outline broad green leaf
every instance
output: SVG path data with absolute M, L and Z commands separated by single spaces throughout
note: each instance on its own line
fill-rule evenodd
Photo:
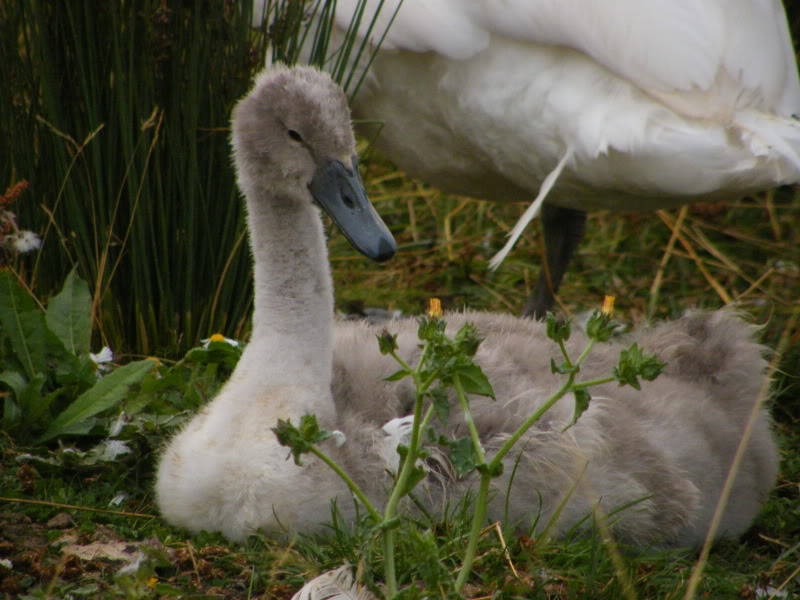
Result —
M 234 369 L 242 354 L 243 350 L 241 346 L 233 345 L 227 342 L 221 341 L 213 341 L 209 343 L 207 348 L 200 347 L 190 350 L 186 355 L 184 359 L 187 363 L 200 363 L 221 364 L 230 369 Z
M 4 399 L 3 407 L 2 430 L 8 431 L 15 427 L 21 422 L 22 410 L 20 406 L 19 399 L 28 382 L 26 378 L 19 372 L 7 370 L 0 374 L 0 381 L 13 390 L 14 395 L 8 394 Z
M 56 418 L 38 442 L 46 441 L 63 433 L 76 424 L 112 407 L 123 399 L 128 392 L 130 386 L 141 381 L 144 377 L 155 365 L 155 361 L 149 360 L 142 360 L 121 367 L 101 379 L 91 388 L 82 394 Z
M 39 311 L 31 297 L 21 288 L 8 271 L 1 271 L 0 276 L 0 325 L 10 342 L 12 349 L 22 364 L 27 376 L 31 378 L 45 367 L 46 326 L 43 313 Z
M 47 417 L 46 413 L 49 406 L 49 400 L 42 394 L 42 390 L 46 377 L 43 373 L 37 373 L 30 381 L 21 392 L 17 400 L 22 413 L 23 420 L 28 424 L 40 422 Z
M 28 381 L 24 375 L 16 371 L 6 370 L 0 374 L 0 382 L 5 384 L 12 389 L 15 395 L 18 396 L 22 393 L 22 391 L 28 383 Z
M 21 417 L 21 411 L 15 400 L 11 395 L 7 395 L 4 399 L 3 406 L 2 431 L 9 431 L 14 428 L 20 423 Z
M 61 292 L 51 298 L 48 304 L 46 315 L 46 322 L 51 331 L 59 338 L 68 352 L 74 355 L 90 352 L 91 324 L 91 299 L 87 283 L 79 278 L 74 268 L 67 277 Z
M 488 379 L 479 366 L 474 363 L 458 367 L 456 373 L 466 393 L 487 396 L 495 399 L 494 391 Z

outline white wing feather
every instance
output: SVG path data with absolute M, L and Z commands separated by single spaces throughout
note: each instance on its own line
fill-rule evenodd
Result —
M 421 52 L 433 52 L 455 59 L 467 59 L 484 49 L 493 35 L 533 44 L 573 48 L 645 91 L 658 97 L 679 114 L 692 117 L 710 117 L 739 108 L 755 108 L 786 117 L 800 109 L 800 89 L 786 18 L 780 0 L 510 0 L 404 0 L 382 48 Z M 384 31 L 401 0 L 385 0 L 373 34 L 376 38 Z M 359 0 L 339 0 L 337 15 L 338 25 L 346 27 Z M 372 0 L 367 6 L 364 30 L 379 2 Z

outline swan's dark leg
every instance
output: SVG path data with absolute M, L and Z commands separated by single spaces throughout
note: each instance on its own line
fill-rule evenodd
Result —
M 542 319 L 553 306 L 556 293 L 572 256 L 584 234 L 586 218 L 585 212 L 544 203 L 542 211 L 542 218 L 545 246 L 545 263 L 540 274 L 533 294 L 528 299 L 522 316 Z

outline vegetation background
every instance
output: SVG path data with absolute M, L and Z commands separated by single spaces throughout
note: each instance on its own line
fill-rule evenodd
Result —
M 4 0 L 0 9 L 0 189 L 24 179 L 31 183 L 13 206 L 21 226 L 43 235 L 42 251 L 21 256 L 1 255 L 5 268 L 43 304 L 59 289 L 72 268 L 89 283 L 94 350 L 109 344 L 120 363 L 156 355 L 168 366 L 214 332 L 246 340 L 251 307 L 250 262 L 227 140 L 230 107 L 246 90 L 269 45 L 280 43 L 290 18 L 257 32 L 238 3 L 149 0 L 98 3 Z M 734 301 L 761 325 L 764 344 L 784 350 L 776 359 L 774 410 L 784 458 L 782 479 L 763 517 L 741 545 L 724 543 L 712 556 L 702 590 L 711 597 L 766 597 L 799 592 L 800 530 L 800 187 L 787 187 L 742 199 L 645 214 L 591 214 L 586 238 L 560 292 L 560 308 L 569 315 L 598 306 L 605 294 L 615 295 L 618 319 L 632 324 L 676 314 L 692 306 L 715 308 Z M 1 495 L 50 503 L 43 506 L 3 500 L 0 504 L 0 559 L 11 560 L 13 570 L 0 566 L 0 592 L 7 597 L 157 597 L 174 593 L 202 597 L 289 597 L 303 578 L 354 556 L 358 543 L 342 534 L 325 544 L 300 541 L 288 549 L 263 541 L 239 549 L 211 536 L 191 539 L 151 518 L 71 510 L 66 513 L 53 502 L 102 509 L 123 490 L 126 513 L 154 514 L 151 487 L 153 453 L 165 431 L 152 424 L 139 441 L 137 459 L 114 465 L 31 465 L 18 459 L 32 450 L 6 435 L 2 442 Z M 339 310 L 349 313 L 373 306 L 418 314 L 432 295 L 441 298 L 446 309 L 475 308 L 518 313 L 539 269 L 544 248 L 538 223 L 529 228 L 511 256 L 495 274 L 485 266 L 526 206 L 490 203 L 442 193 L 404 175 L 362 142 L 362 169 L 370 196 L 399 242 L 399 255 L 385 266 L 367 262 L 332 228 L 330 248 Z M 597 540 L 541 550 L 531 538 L 508 539 L 507 555 L 490 534 L 473 597 L 620 597 L 619 574 Z M 639 597 L 679 597 L 693 562 L 691 557 L 633 557 L 628 568 Z M 137 573 L 120 576 L 111 558 L 76 558 L 51 541 L 75 531 L 76 544 L 137 542 L 157 536 L 163 544 Z M 191 371 L 181 380 L 196 404 L 214 392 L 224 368 Z M 800 40 L 800 5 L 791 1 L 787 9 L 795 41 Z M 60 450 L 53 445 L 36 450 L 54 458 Z M 178 402 L 161 389 L 158 405 Z M 458 536 L 456 526 L 436 534 Z M 87 443 L 65 439 L 59 446 Z

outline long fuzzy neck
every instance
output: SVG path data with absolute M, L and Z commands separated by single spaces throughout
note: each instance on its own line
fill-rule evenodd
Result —
M 312 203 L 310 197 L 282 198 L 262 189 L 249 189 L 247 195 L 248 220 L 254 263 L 255 302 L 252 337 L 246 353 L 248 361 L 257 361 L 259 371 L 270 384 L 309 384 L 327 387 L 331 380 L 333 345 L 333 291 L 323 227 L 318 210 Z

